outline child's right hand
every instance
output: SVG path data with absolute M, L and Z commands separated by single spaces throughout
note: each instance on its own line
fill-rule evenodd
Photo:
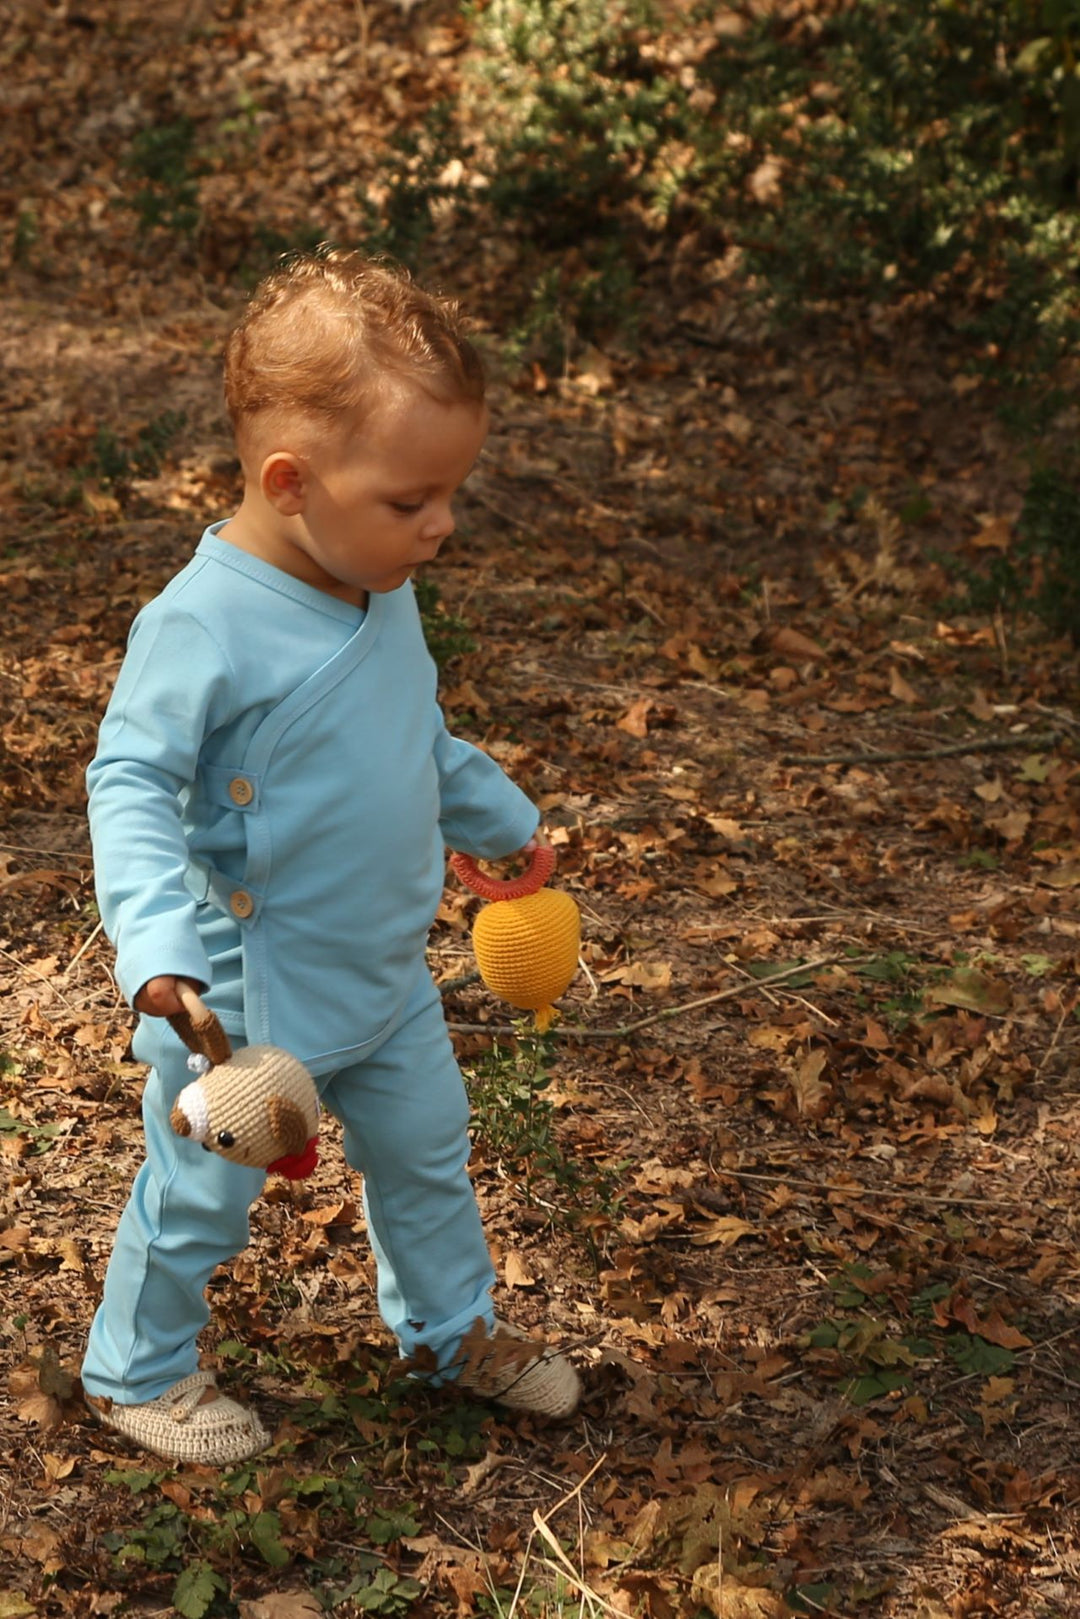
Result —
M 195 981 L 170 975 L 153 977 L 141 988 L 134 1000 L 134 1010 L 150 1016 L 166 1017 L 182 1013 L 184 1009 L 178 993 L 178 986 L 186 984 L 199 994 L 205 986 Z

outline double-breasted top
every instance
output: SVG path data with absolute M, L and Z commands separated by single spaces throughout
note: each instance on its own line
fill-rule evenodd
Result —
M 519 849 L 537 828 L 537 810 L 488 754 L 447 733 L 411 584 L 371 598 L 365 613 L 231 546 L 216 524 L 205 533 L 192 560 L 137 617 L 87 776 L 97 892 L 105 929 L 116 946 L 118 983 L 129 1002 L 152 976 L 173 974 L 198 980 L 233 1031 L 287 1048 L 318 1074 L 356 1060 L 391 1030 L 417 979 L 444 882 L 446 845 L 492 859 Z

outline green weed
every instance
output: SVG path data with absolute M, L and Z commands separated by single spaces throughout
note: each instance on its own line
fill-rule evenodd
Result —
M 362 240 L 366 252 L 387 254 L 411 264 L 421 258 L 425 243 L 434 229 L 440 211 L 452 210 L 459 199 L 459 189 L 451 178 L 463 138 L 456 125 L 455 114 L 449 103 L 437 103 L 427 111 L 417 127 L 396 132 L 381 164 L 377 197 L 364 193 L 359 198 L 368 218 Z
M 27 264 L 31 257 L 32 250 L 38 240 L 40 232 L 37 215 L 29 204 L 22 204 L 17 214 L 12 245 L 12 256 L 15 264 Z
M 148 233 L 157 228 L 163 228 L 175 236 L 192 237 L 202 220 L 199 204 L 199 180 L 206 166 L 196 153 L 195 127 L 191 119 L 184 117 L 171 122 L 155 125 L 141 131 L 133 139 L 125 165 L 141 184 L 128 201 L 138 217 L 140 229 Z
M 165 410 L 137 429 L 132 437 L 122 441 L 110 428 L 99 427 L 93 442 L 87 471 L 103 485 L 122 493 L 128 490 L 133 480 L 155 477 L 160 470 L 166 451 L 187 423 L 184 412 Z
M 555 1108 L 545 1094 L 553 1081 L 547 1066 L 552 1041 L 522 1021 L 514 1048 L 495 1043 L 484 1059 L 465 1073 L 473 1113 L 472 1126 L 485 1154 L 498 1160 L 503 1172 L 517 1177 L 527 1202 L 540 1205 L 568 1226 L 580 1226 L 592 1248 L 592 1215 L 611 1216 L 618 1205 L 619 1168 L 591 1164 L 586 1168 L 566 1155 L 557 1136 Z
M 415 590 L 427 647 L 438 666 L 442 668 L 455 658 L 474 649 L 476 644 L 465 620 L 453 614 L 441 605 L 439 588 L 434 581 L 426 577 L 415 580 Z
M 15 1116 L 6 1107 L 0 1106 L 0 1136 L 5 1134 L 26 1136 L 30 1138 L 32 1151 L 36 1156 L 47 1152 L 55 1143 L 56 1137 L 60 1134 L 61 1126 L 55 1122 L 39 1126 Z M 18 1072 L 17 1065 L 4 1065 L 7 1072 Z
M 1009 551 L 997 554 L 986 572 L 963 569 L 971 607 L 987 611 L 1003 611 L 1015 619 L 1018 612 L 1033 613 L 1054 632 L 1069 636 L 1074 645 L 1080 645 L 1080 481 L 1073 471 L 1038 465 L 1032 472 L 1013 545 Z

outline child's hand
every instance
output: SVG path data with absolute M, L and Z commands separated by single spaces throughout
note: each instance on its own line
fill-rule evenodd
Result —
M 538 847 L 550 847 L 550 840 L 544 828 L 540 826 L 519 853 L 530 854 Z
M 136 1011 L 152 1016 L 165 1017 L 182 1013 L 184 1009 L 178 993 L 178 986 L 185 983 L 198 993 L 205 987 L 195 981 L 170 975 L 153 977 L 140 989 L 133 1003 Z

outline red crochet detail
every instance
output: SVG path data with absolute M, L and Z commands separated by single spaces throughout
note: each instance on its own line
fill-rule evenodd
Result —
M 302 1153 L 285 1156 L 276 1160 L 268 1166 L 268 1173 L 274 1173 L 290 1179 L 306 1178 L 314 1172 L 318 1162 L 318 1135 L 310 1139 Z
M 458 851 L 450 855 L 450 864 L 457 877 L 482 898 L 493 901 L 523 898 L 536 892 L 547 882 L 555 869 L 556 857 L 554 849 L 544 844 L 533 849 L 528 870 L 518 878 L 506 880 L 495 879 L 482 872 L 474 858 Z

